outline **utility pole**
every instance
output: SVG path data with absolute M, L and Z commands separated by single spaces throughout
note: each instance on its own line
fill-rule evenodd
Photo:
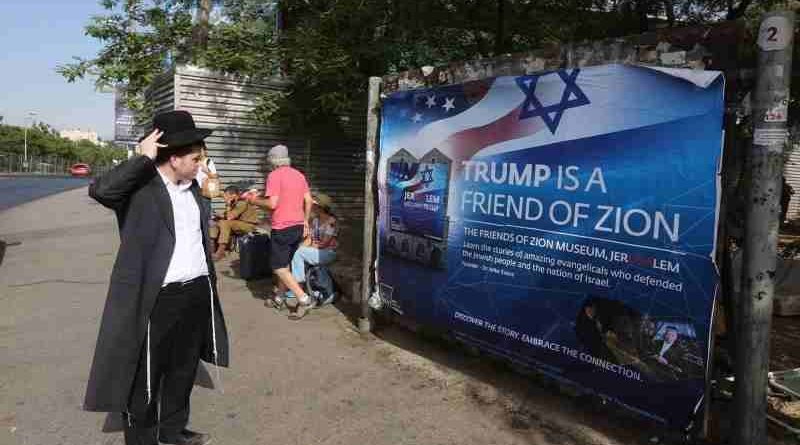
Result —
M 23 166 L 23 170 L 27 172 L 29 170 L 29 166 L 27 152 L 27 139 L 28 127 L 27 124 L 24 128 L 24 151 Z M 31 120 L 31 126 L 33 125 L 33 121 L 37 112 L 33 111 L 28 111 L 28 115 Z
M 366 164 L 365 181 L 365 207 L 363 241 L 362 273 L 361 282 L 361 316 L 358 322 L 359 330 L 362 334 L 370 333 L 371 328 L 370 308 L 368 302 L 373 289 L 372 284 L 374 262 L 373 257 L 375 245 L 375 214 L 374 189 L 379 139 L 380 113 L 380 96 L 382 85 L 382 77 L 369 77 L 367 124 L 367 135 L 365 159 Z
M 192 52 L 193 56 L 196 56 L 198 52 L 203 51 L 207 48 L 209 33 L 210 22 L 210 15 L 213 8 L 213 2 L 210 0 L 200 0 L 196 11 L 194 27 L 192 31 Z
M 770 335 L 773 304 L 777 241 L 779 230 L 779 201 L 782 188 L 783 168 L 783 149 L 787 139 L 787 122 L 792 70 L 792 55 L 795 13 L 790 11 L 774 11 L 764 15 L 758 34 L 758 63 L 753 112 L 754 126 L 753 142 L 747 157 L 747 168 L 750 173 L 750 185 L 747 197 L 742 290 L 737 303 L 735 383 L 735 399 L 733 443 L 737 445 L 766 445 L 766 412 Z
M 26 125 L 24 128 L 24 150 L 23 167 L 23 171 L 27 171 L 28 170 L 27 149 L 27 133 L 28 129 Z

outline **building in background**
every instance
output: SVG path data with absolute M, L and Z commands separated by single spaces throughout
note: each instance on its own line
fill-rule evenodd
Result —
M 59 131 L 59 135 L 62 137 L 75 142 L 83 140 L 87 140 L 95 144 L 99 143 L 97 132 L 92 130 L 70 129 Z

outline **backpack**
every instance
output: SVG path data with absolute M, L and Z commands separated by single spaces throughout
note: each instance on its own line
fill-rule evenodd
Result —
M 335 289 L 335 284 L 327 268 L 321 265 L 308 266 L 306 273 L 306 285 L 308 294 L 314 298 L 319 306 L 332 303 L 336 296 Z

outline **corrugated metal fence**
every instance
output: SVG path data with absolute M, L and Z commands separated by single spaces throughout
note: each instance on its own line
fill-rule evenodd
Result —
M 321 140 L 303 135 L 290 135 L 273 126 L 262 125 L 253 120 L 251 113 L 260 94 L 285 88 L 285 82 L 278 80 L 255 81 L 189 66 L 178 66 L 173 70 L 160 76 L 151 87 L 146 96 L 156 113 L 176 109 L 190 111 L 198 127 L 214 129 L 214 133 L 206 139 L 209 155 L 215 163 L 223 186 L 234 184 L 244 188 L 254 186 L 263 191 L 266 172 L 265 155 L 271 146 L 282 143 L 289 147 L 293 166 L 306 174 L 313 192 L 322 192 L 334 197 L 341 227 L 340 242 L 344 249 L 356 252 L 360 251 L 364 201 L 364 143 L 366 110 L 341 117 L 348 135 L 341 140 Z M 213 206 L 218 209 L 222 207 L 222 199 L 216 199 Z

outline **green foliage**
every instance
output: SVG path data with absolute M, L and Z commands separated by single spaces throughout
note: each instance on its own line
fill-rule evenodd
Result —
M 109 164 L 114 160 L 121 160 L 126 158 L 126 150 L 120 147 L 99 145 L 87 140 L 74 142 L 59 136 L 57 131 L 47 124 L 39 122 L 27 130 L 27 147 L 29 156 L 59 156 L 65 158 L 72 159 L 76 162 L 85 162 L 91 165 L 104 165 Z M 19 154 L 24 153 L 25 135 L 25 128 L 8 125 L 0 125 L 0 152 Z
M 108 15 L 92 17 L 85 29 L 86 35 L 99 40 L 106 44 L 95 58 L 87 59 L 75 57 L 73 62 L 57 66 L 57 70 L 69 83 L 88 76 L 94 77 L 97 88 L 125 85 L 125 97 L 130 108 L 136 111 L 144 110 L 143 93 L 156 77 L 168 64 L 168 59 L 184 57 L 191 34 L 192 22 L 189 5 L 179 2 L 157 0 L 147 6 L 143 0 L 124 0 L 125 12 L 114 12 L 121 2 L 113 0 L 102 0 L 101 5 L 112 13 Z
M 337 122 L 332 119 L 320 121 L 320 116 L 328 116 L 362 107 L 368 77 L 429 65 L 442 65 L 451 61 L 476 59 L 540 48 L 550 42 L 583 41 L 638 33 L 652 25 L 653 16 L 667 17 L 670 23 L 718 21 L 733 11 L 744 12 L 751 3 L 747 0 L 738 2 L 714 0 L 434 0 L 281 0 L 280 4 L 287 12 L 289 25 L 275 54 L 286 68 L 292 84 L 286 94 L 263 97 L 259 106 L 260 118 L 312 132 L 316 122 L 322 122 L 326 129 Z
M 85 32 L 105 45 L 95 59 L 78 59 L 57 69 L 69 82 L 85 76 L 95 76 L 98 87 L 126 85 L 127 104 L 141 116 L 147 114 L 142 94 L 160 73 L 175 63 L 188 62 L 214 70 L 254 78 L 267 78 L 285 73 L 289 82 L 286 91 L 267 93 L 258 98 L 254 118 L 260 122 L 281 125 L 290 130 L 321 134 L 338 131 L 337 114 L 358 110 L 364 100 L 367 78 L 425 65 L 437 65 L 459 60 L 496 56 L 541 47 L 547 43 L 605 38 L 641 32 L 656 17 L 665 24 L 702 23 L 744 17 L 749 21 L 776 0 L 539 0 L 220 0 L 210 3 L 215 10 L 210 23 L 191 23 L 200 0 L 101 0 L 108 15 L 93 17 Z M 208 40 L 192 48 L 192 29 L 201 25 L 208 28 Z M 287 25 L 278 38 L 275 23 L 276 11 L 284 11 Z
M 205 51 L 197 55 L 196 63 L 209 67 L 221 72 L 239 74 L 256 77 L 271 77 L 276 71 L 276 64 L 274 58 L 269 57 L 278 50 L 272 39 L 274 31 L 272 24 L 257 16 L 255 18 L 242 14 L 245 18 L 240 21 L 222 22 L 213 27 L 210 32 L 208 45 Z

